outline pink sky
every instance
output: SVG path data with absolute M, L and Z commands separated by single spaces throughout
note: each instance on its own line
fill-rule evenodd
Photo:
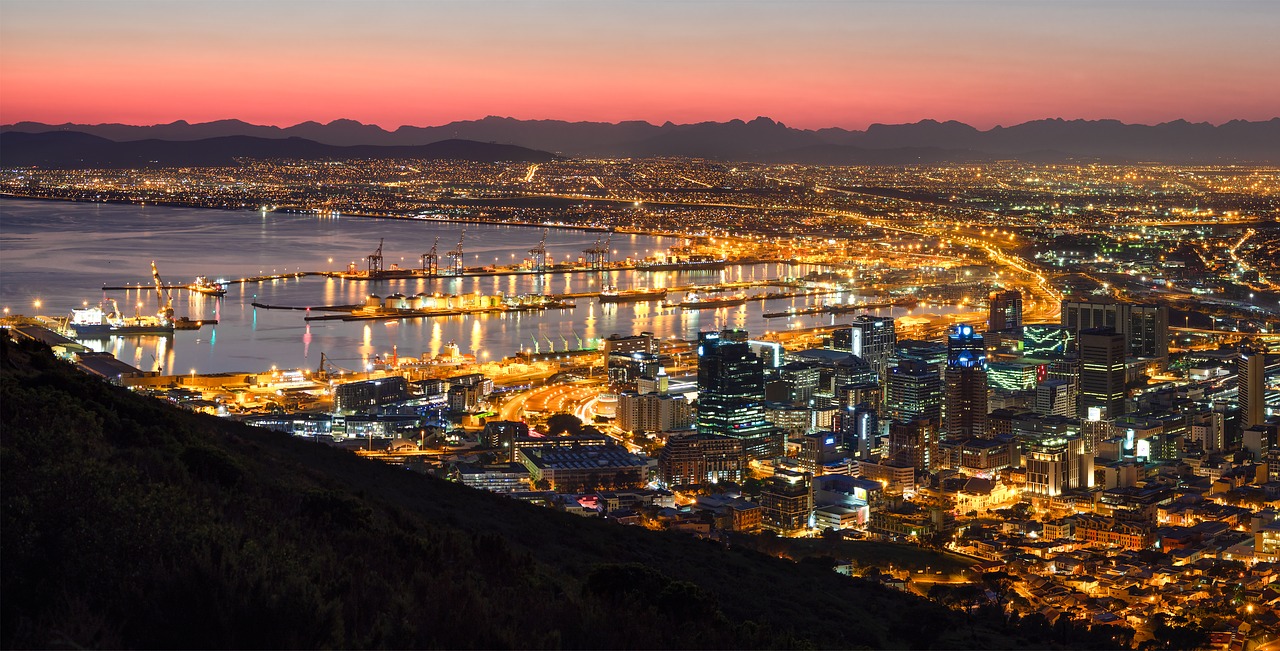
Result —
M 1280 114 L 1280 3 L 1030 2 L 717 2 L 380 2 L 81 2 L 8 0 L 0 5 L 0 122 L 120 122 L 136 124 L 233 118 L 274 125 L 348 118 L 392 128 L 403 124 L 430 125 L 491 115 L 574 120 L 680 122 L 768 116 L 793 126 L 865 128 L 866 124 L 955 119 L 983 128 L 1047 117 L 1112 118 L 1147 124 L 1181 118 L 1218 123 L 1232 119 L 1267 119 Z

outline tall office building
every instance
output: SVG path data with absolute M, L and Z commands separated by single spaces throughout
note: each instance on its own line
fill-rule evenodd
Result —
M 876 373 L 881 383 L 885 379 L 896 342 L 895 320 L 890 317 L 878 317 L 864 314 L 859 316 L 847 327 L 837 329 L 832 333 L 831 348 L 852 353 L 864 359 Z
M 948 360 L 945 375 L 944 429 L 946 437 L 985 436 L 989 401 L 989 395 L 984 338 L 969 325 L 959 325 L 948 337 Z
M 766 384 L 766 399 L 771 402 L 776 402 L 790 404 L 796 406 L 813 406 L 815 395 L 818 391 L 822 372 L 817 365 L 800 362 L 790 362 L 780 367 L 777 371 L 777 379 Z
M 1047 416 L 1054 416 L 1075 417 L 1077 413 L 1075 389 L 1073 382 L 1061 379 L 1048 379 L 1035 387 L 1035 396 L 1034 411 L 1039 414 Z
M 927 471 L 935 471 L 942 468 L 938 448 L 940 435 L 937 421 L 931 418 L 918 418 L 910 421 L 895 421 L 890 424 L 889 433 L 889 457 L 891 461 L 910 465 L 918 470 Z
M 728 436 L 741 440 L 748 455 L 755 457 L 773 456 L 780 453 L 782 443 L 780 433 L 765 417 L 765 392 L 762 360 L 749 348 L 745 330 L 725 330 L 720 332 L 704 332 L 699 334 L 698 357 L 698 405 L 697 428 L 700 433 Z
M 1237 362 L 1237 378 L 1240 431 L 1262 424 L 1266 420 L 1265 407 L 1265 348 L 1254 344 L 1241 345 Z
M 1093 454 L 1087 450 L 1085 440 L 1076 434 L 1031 441 L 1027 442 L 1026 461 L 1027 477 L 1026 492 L 1036 496 L 1053 497 L 1069 490 L 1093 488 L 1094 484 Z
M 943 397 L 943 382 L 934 366 L 922 360 L 902 360 L 897 366 L 890 370 L 888 388 L 888 398 L 886 411 L 893 420 L 910 420 L 921 417 L 930 418 L 941 421 Z
M 837 434 L 852 456 L 860 460 L 870 460 L 871 450 L 876 447 L 876 438 L 879 431 L 879 420 L 873 407 L 865 402 L 855 405 L 842 408 L 834 416 L 832 429 Z
M 1100 303 L 1063 300 L 1062 305 L 1061 324 L 1079 334 L 1084 330 L 1109 327 L 1125 337 L 1127 356 L 1167 360 L 1169 353 L 1168 308 L 1163 306 L 1150 306 L 1119 302 L 1104 302 Z
M 1080 356 L 1079 389 L 1077 400 L 1079 418 L 1094 420 L 1110 420 L 1126 413 L 1125 366 L 1126 340 L 1124 335 L 1109 327 L 1080 330 L 1078 341 Z
M 948 349 L 946 343 L 916 340 L 901 340 L 895 345 L 894 352 L 890 359 L 890 375 L 894 368 L 910 359 L 928 364 L 941 379 L 944 375 L 948 357 Z
M 1022 327 L 1022 296 L 1019 291 L 1011 289 L 1006 291 L 991 293 L 989 299 L 989 308 L 988 331 L 993 332 L 1002 332 Z

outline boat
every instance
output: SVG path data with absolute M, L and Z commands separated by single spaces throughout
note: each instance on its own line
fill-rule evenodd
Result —
M 665 298 L 667 294 L 667 288 L 646 288 L 627 290 L 618 290 L 616 286 L 606 285 L 598 296 L 601 303 L 614 303 L 643 302 L 659 300 Z
M 76 338 L 86 339 L 105 338 L 116 336 L 166 335 L 172 335 L 175 329 L 173 321 L 160 316 L 149 316 L 125 317 L 120 313 L 115 301 L 111 299 L 114 309 L 108 312 L 100 306 L 73 309 L 68 325 L 74 331 Z
M 174 320 L 173 324 L 175 330 L 197 330 L 207 325 L 217 325 L 218 320 L 193 320 L 188 317 L 179 317 Z
M 204 276 L 198 276 L 195 281 L 187 286 L 190 291 L 208 295 L 221 297 L 226 295 L 227 291 L 226 286 L 224 283 L 211 280 Z
M 707 309 L 734 306 L 745 304 L 750 299 L 744 294 L 736 294 L 731 296 L 716 298 L 704 298 L 696 294 L 691 292 L 678 304 L 680 308 L 691 309 Z
M 722 270 L 728 265 L 728 260 L 723 258 L 717 258 L 710 256 L 691 256 L 687 258 L 671 258 L 665 261 L 657 262 L 646 261 L 637 263 L 636 268 L 642 271 L 677 271 L 700 270 Z

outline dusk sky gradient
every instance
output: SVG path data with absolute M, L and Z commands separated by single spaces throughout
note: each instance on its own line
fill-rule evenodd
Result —
M 156 2 L 0 0 L 0 123 L 21 121 L 147 124 L 232 118 L 277 126 L 347 117 L 392 129 L 403 124 L 432 125 L 493 115 L 574 120 L 685 122 L 766 116 L 802 128 L 956 119 L 984 128 L 1042 118 L 1116 118 L 1128 122 L 1260 120 L 1280 116 L 1280 1 L 1068 1 L 1055 2 L 969 1 L 512 1 L 174 1 Z

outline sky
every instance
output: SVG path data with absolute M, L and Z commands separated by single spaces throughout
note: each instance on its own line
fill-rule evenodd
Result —
M 147 124 L 232 118 L 278 126 L 346 118 L 391 128 L 406 124 L 424 126 L 496 115 L 520 118 L 606 121 L 695 122 L 766 116 L 799 128 L 864 128 L 870 124 L 956 119 L 983 128 L 1043 118 L 1119 119 L 1128 122 L 1260 120 L 1280 116 L 1280 0 L 1180 2 L 1157 0 L 933 0 L 589 0 L 492 2 L 481 0 L 216 0 L 113 1 L 0 0 L 0 124 L 20 121 Z

